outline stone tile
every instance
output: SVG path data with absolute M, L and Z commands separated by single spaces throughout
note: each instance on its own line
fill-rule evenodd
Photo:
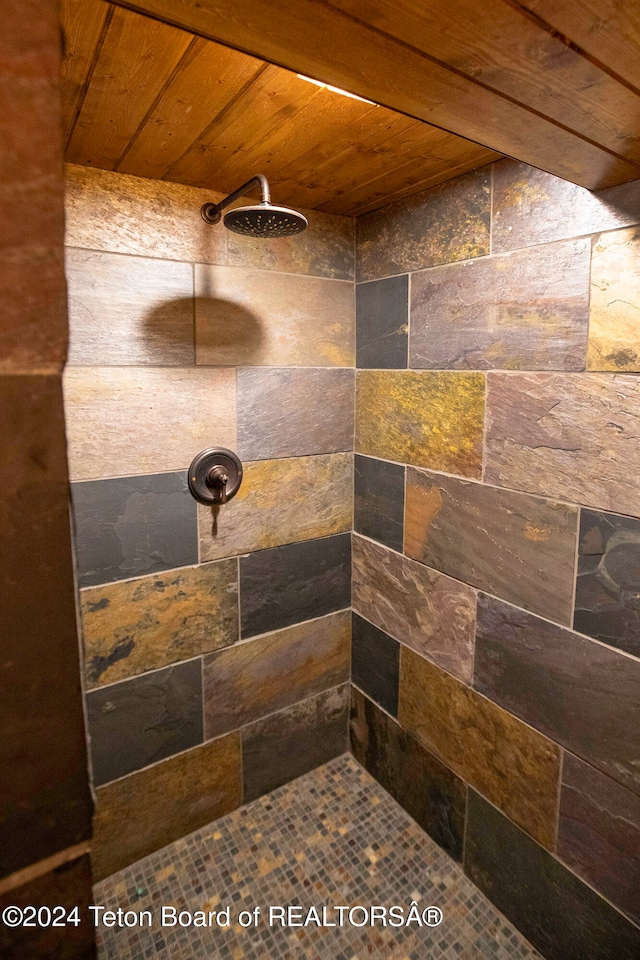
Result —
M 70 347 L 68 363 L 74 365 L 145 365 L 168 366 L 192 365 L 194 361 L 193 302 L 193 277 L 191 264 L 67 248 L 65 262 L 68 287 L 68 301 L 70 332 Z
M 89 479 L 187 468 L 196 453 L 207 447 L 220 446 L 234 449 L 236 445 L 235 376 L 234 370 L 193 368 L 68 367 L 64 379 L 66 423 L 69 448 L 70 473 L 73 479 Z
M 357 218 L 356 275 L 358 280 L 369 280 L 420 269 L 438 264 L 484 256 L 489 253 L 491 175 L 490 168 L 485 167 Z
M 356 456 L 354 464 L 354 527 L 355 531 L 378 541 L 395 550 L 402 551 L 403 543 L 404 490 L 405 472 L 404 466 L 362 456 Z
M 198 364 L 272 366 L 353 366 L 355 353 L 355 309 L 352 283 L 323 278 L 228 267 L 195 264 L 196 357 Z
M 640 657 L 640 520 L 614 515 L 581 510 L 580 533 L 574 621 L 574 629 L 608 644 Z
M 462 679 L 470 680 L 472 671 L 475 612 L 475 593 L 473 589 L 419 563 L 355 535 L 353 541 L 353 605 L 355 610 L 378 627 Z
M 222 194 L 181 184 L 136 177 L 84 166 L 67 164 L 65 189 L 66 243 L 70 246 L 92 250 L 116 252 L 164 259 L 223 264 L 227 262 L 227 231 L 206 224 L 199 213 L 204 202 L 221 200 Z
M 399 723 L 420 740 L 465 781 L 478 790 L 539 842 L 551 849 L 555 843 L 559 781 L 560 750 L 556 745 L 493 703 L 411 651 L 403 648 L 401 653 Z
M 640 489 L 635 479 L 640 465 L 640 446 L 635 442 L 640 411 L 640 381 L 631 375 L 584 374 L 580 377 L 550 373 L 532 373 L 512 374 L 490 373 L 488 377 L 485 481 L 607 510 L 640 516 Z
M 520 251 L 506 256 L 492 257 L 434 268 L 414 274 L 411 279 L 411 347 L 409 365 L 414 368 L 583 370 L 585 366 L 589 316 L 589 280 L 591 243 L 588 238 Z
M 291 544 L 257 552 L 240 559 L 241 633 L 243 638 L 278 629 L 324 615 L 350 606 L 351 598 L 350 579 L 351 553 L 350 534 L 336 536 Z
M 203 745 L 98 789 L 92 856 L 93 867 L 96 879 L 105 877 L 238 807 L 241 802 L 241 759 L 239 734 L 232 734 Z
M 356 366 L 360 368 L 407 368 L 409 310 L 408 303 L 408 275 L 403 275 L 356 285 Z
M 638 276 L 640 267 L 640 229 L 634 228 L 601 234 L 596 240 L 592 255 L 588 366 L 592 370 L 609 370 L 640 371 L 640 281 Z
M 295 237 L 275 240 L 265 243 L 259 240 L 228 233 L 228 260 L 230 265 L 296 274 L 306 274 L 345 280 L 354 280 L 354 258 L 355 226 L 353 218 L 297 208 L 308 218 L 309 225 L 303 233 Z
M 351 529 L 353 504 L 353 456 L 346 453 L 311 457 L 298 457 L 276 460 L 262 460 L 245 463 L 242 485 L 236 496 L 223 508 L 198 506 L 200 548 L 202 561 L 268 548 L 287 543 L 339 534 Z
M 405 553 L 447 574 L 551 619 L 571 625 L 575 551 L 577 535 L 577 509 L 519 493 L 408 468 L 407 475 L 405 530 Z
M 466 785 L 442 763 L 358 690 L 352 688 L 350 735 L 351 748 L 355 757 L 436 842 L 458 861 L 462 860 L 466 797 Z
M 498 252 L 613 229 L 640 222 L 640 180 L 599 191 L 591 191 L 518 161 L 506 159 L 494 164 L 492 239 L 492 252 Z
M 212 654 L 204 659 L 203 677 L 205 737 L 209 739 L 245 725 L 349 680 L 351 623 L 349 611 L 342 611 L 322 618 L 293 626 Z
M 49 960 L 54 957 L 58 960 L 93 960 L 96 956 L 94 941 L 95 929 L 88 907 L 93 904 L 91 866 L 90 859 L 88 855 L 67 863 L 0 896 L 0 912 L 11 906 L 24 910 L 28 907 L 47 907 L 51 910 L 57 906 L 64 908 L 66 915 L 77 907 L 81 924 L 41 925 L 36 922 L 31 926 L 8 927 L 3 923 L 0 927 L 0 954 L 4 960 Z
M 138 960 L 143 957 L 177 957 L 192 960 L 229 960 L 230 947 L 246 960 L 267 957 L 271 960 L 341 960 L 364 956 L 394 960 L 461 960 L 542 960 L 540 956 L 464 874 L 462 870 L 352 757 L 345 753 L 300 778 L 149 855 L 96 885 L 96 901 L 110 909 L 150 910 L 156 915 L 158 903 L 173 903 L 192 912 L 230 903 L 232 917 L 259 904 L 264 919 L 270 904 L 333 903 L 332 892 L 338 891 L 346 904 L 409 904 L 418 892 L 419 905 L 438 904 L 446 919 L 436 930 L 412 923 L 407 927 L 350 926 L 308 929 L 271 927 L 266 921 L 244 929 L 235 923 L 227 936 L 216 928 L 163 928 L 160 941 L 157 927 L 99 927 L 97 931 L 100 960 Z
M 636 922 L 640 921 L 640 798 L 570 754 L 564 757 L 557 851 L 559 855 L 571 868 Z
M 354 374 L 353 370 L 307 369 L 276 369 L 242 368 L 237 373 L 238 395 L 238 452 L 243 460 L 269 459 L 351 451 L 353 448 L 353 406 Z
M 640 662 L 571 632 L 480 594 L 476 638 L 474 686 L 487 696 L 634 791 L 640 794 L 640 770 L 638 764 L 637 721 L 640 714 Z
M 640 931 L 548 853 L 474 792 L 469 793 L 465 853 L 465 872 L 533 945 L 538 948 L 547 960 L 636 960 L 638 953 Z
M 387 371 L 361 371 L 357 373 L 355 445 L 358 453 L 479 478 L 482 470 L 482 449 L 485 379 L 482 373 Z
M 94 783 L 99 786 L 201 743 L 203 738 L 201 662 L 198 658 L 91 691 L 87 694 L 86 701 Z
M 79 586 L 91 586 L 195 564 L 198 560 L 196 503 L 188 491 L 186 471 L 145 476 L 116 478 L 72 484 L 73 509 Z
M 347 748 L 349 705 L 349 684 L 343 684 L 258 721 L 242 730 L 243 786 L 243 799 L 247 802 L 265 794 L 343 753 Z
M 234 559 L 197 567 L 193 567 L 83 590 L 81 596 L 86 682 L 89 689 L 123 679 L 232 644 L 238 639 L 238 597 L 237 564 Z
M 0 373 L 59 373 L 64 364 L 67 341 L 66 302 L 63 257 L 64 233 L 60 86 L 61 60 L 59 12 L 46 0 L 31 0 L 25 6 L 13 2 L 3 8 L 2 79 L 0 122 L 0 142 L 3 146 L 0 174 L 0 201 L 2 212 L 2 248 L 0 256 Z
M 352 680 L 364 693 L 390 714 L 397 717 L 398 701 L 399 669 L 400 646 L 398 642 L 357 614 L 353 612 L 351 658 Z
M 61 384 L 58 376 L 0 376 L 0 435 L 3 449 L 0 459 L 0 484 L 2 503 L 0 510 L 0 629 L 2 652 L 0 660 L 0 798 L 0 876 L 10 874 L 90 837 L 91 803 L 89 790 L 80 676 Z

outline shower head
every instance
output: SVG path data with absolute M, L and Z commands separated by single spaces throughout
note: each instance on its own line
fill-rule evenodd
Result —
M 273 239 L 292 236 L 302 232 L 309 225 L 306 217 L 294 210 L 286 207 L 276 206 L 271 203 L 269 186 L 265 176 L 258 175 L 244 184 L 217 204 L 207 202 L 201 209 L 202 218 L 208 223 L 213 224 L 220 222 L 223 209 L 237 199 L 245 194 L 248 189 L 256 183 L 260 185 L 262 197 L 259 204 L 235 208 L 224 215 L 224 224 L 226 228 L 238 234 L 255 238 L 269 238 Z

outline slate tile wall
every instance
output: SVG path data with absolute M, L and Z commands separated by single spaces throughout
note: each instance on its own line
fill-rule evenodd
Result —
M 97 801 L 93 863 L 100 878 L 346 750 L 350 667 L 350 535 L 353 512 L 353 413 L 355 348 L 354 221 L 313 212 L 304 237 L 261 244 L 203 224 L 199 208 L 212 192 L 73 166 L 67 168 L 67 258 L 71 351 L 65 375 L 65 400 L 83 629 L 86 695 L 93 777 Z M 246 466 L 240 494 L 226 506 L 205 509 L 188 492 L 185 473 L 196 452 L 215 445 L 235 449 Z
M 450 854 L 464 861 L 466 872 L 549 960 L 602 960 L 640 956 L 640 780 L 640 488 L 637 481 L 640 456 L 640 181 L 595 194 L 514 161 L 503 161 L 362 217 L 357 220 L 355 509 L 353 557 L 352 752 Z

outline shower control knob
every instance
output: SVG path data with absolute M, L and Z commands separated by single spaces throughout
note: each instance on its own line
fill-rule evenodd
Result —
M 223 505 L 235 496 L 242 482 L 243 470 L 242 464 L 235 453 L 225 448 L 211 448 L 200 452 L 193 460 L 190 466 L 188 476 L 188 484 L 191 495 L 200 503 L 209 506 Z

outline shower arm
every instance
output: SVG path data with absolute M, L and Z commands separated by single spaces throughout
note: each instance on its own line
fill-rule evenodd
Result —
M 250 188 L 257 184 L 260 186 L 261 194 L 261 204 L 270 204 L 270 190 L 268 182 L 264 175 L 256 175 L 250 179 L 245 183 L 218 203 L 209 202 L 204 204 L 201 209 L 201 215 L 204 221 L 209 224 L 215 224 L 221 221 L 222 210 L 238 199 L 245 195 Z

